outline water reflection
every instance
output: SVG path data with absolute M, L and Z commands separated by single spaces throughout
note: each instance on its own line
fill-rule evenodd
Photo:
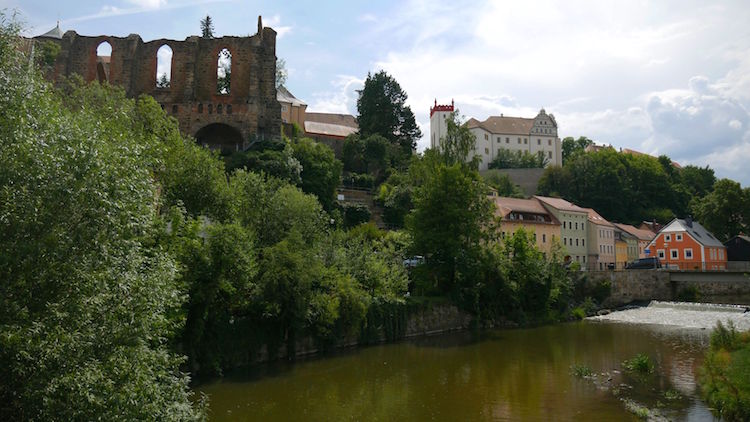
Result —
M 708 338 L 705 331 L 655 328 L 630 324 L 584 322 L 526 329 L 492 331 L 481 336 L 460 333 L 347 351 L 336 355 L 288 364 L 263 365 L 245 373 L 198 387 L 210 395 L 212 420 L 591 420 L 637 420 L 624 406 L 620 398 L 624 395 L 648 406 L 661 406 L 665 414 L 676 420 L 711 420 L 710 414 L 697 397 L 694 377 Z M 621 361 L 645 352 L 657 363 L 658 373 L 640 383 L 621 373 Z M 569 368 L 574 364 L 586 365 L 598 374 L 599 382 L 573 377 Z M 677 390 L 682 399 L 670 402 L 664 398 L 664 391 Z M 630 383 L 632 388 L 619 387 L 619 383 Z

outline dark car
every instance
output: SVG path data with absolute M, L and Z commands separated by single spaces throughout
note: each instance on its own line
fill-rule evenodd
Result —
M 627 264 L 625 268 L 628 269 L 654 269 L 662 267 L 660 262 L 657 257 L 649 257 L 645 258 L 641 258 L 636 261 Z

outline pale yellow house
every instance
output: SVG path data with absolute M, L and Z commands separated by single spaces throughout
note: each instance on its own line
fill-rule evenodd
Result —
M 520 227 L 533 232 L 538 249 L 547 255 L 550 253 L 551 247 L 554 241 L 560 244 L 561 232 L 561 224 L 552 213 L 548 212 L 544 206 L 536 199 L 523 199 L 504 197 L 491 197 L 496 206 L 496 215 L 502 218 L 500 224 L 503 237 L 513 234 Z
M 600 215 L 594 210 L 590 208 L 586 208 L 589 226 L 588 237 L 589 244 L 587 253 L 589 257 L 589 268 L 593 270 L 604 270 L 616 265 L 615 230 L 615 226 Z
M 644 258 L 647 256 L 645 250 L 650 242 L 655 237 L 655 233 L 649 230 L 637 228 L 631 225 L 616 223 L 616 227 L 621 230 L 626 232 L 637 239 L 637 254 L 628 260 L 633 262 L 637 258 Z

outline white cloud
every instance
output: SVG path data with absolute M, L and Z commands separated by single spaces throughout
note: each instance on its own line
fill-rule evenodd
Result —
M 154 10 L 167 6 L 167 0 L 127 0 L 127 2 L 139 8 L 150 10 Z
M 335 79 L 331 82 L 333 89 L 329 91 L 323 92 L 313 93 L 314 102 L 308 106 L 308 111 L 313 112 L 322 112 L 348 114 L 352 114 L 356 115 L 356 104 L 358 96 L 357 90 L 362 88 L 364 84 L 364 79 L 348 75 L 337 75 Z
M 277 38 L 280 39 L 292 31 L 292 26 L 285 25 L 281 25 L 281 18 L 278 14 L 274 15 L 267 19 L 264 19 L 263 25 L 269 27 L 273 28 L 277 34 Z

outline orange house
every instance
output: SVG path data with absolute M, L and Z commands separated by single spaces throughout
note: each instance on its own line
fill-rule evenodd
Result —
M 675 219 L 660 230 L 648 246 L 649 257 L 658 257 L 664 266 L 670 268 L 677 268 L 681 270 L 700 270 L 705 271 L 726 269 L 727 257 L 725 246 L 700 224 L 687 217 L 687 219 Z

